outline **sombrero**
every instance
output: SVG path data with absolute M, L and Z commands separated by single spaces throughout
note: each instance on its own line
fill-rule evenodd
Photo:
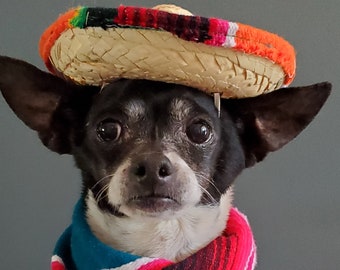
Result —
M 116 8 L 101 8 L 79 7 L 71 9 L 56 20 L 43 34 L 40 41 L 40 53 L 48 69 L 55 74 L 79 84 L 94 85 L 99 86 L 120 78 L 145 79 L 175 83 L 194 87 L 208 93 L 218 93 L 224 98 L 239 98 L 255 96 L 275 90 L 290 84 L 295 76 L 295 52 L 293 47 L 281 37 L 257 28 L 243 24 L 220 19 L 195 16 L 183 9 L 172 5 L 161 5 L 153 8 L 146 8 L 123 6 Z

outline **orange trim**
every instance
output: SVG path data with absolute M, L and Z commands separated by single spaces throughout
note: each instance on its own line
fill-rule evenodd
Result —
M 72 28 L 72 26 L 70 22 L 74 17 L 78 15 L 79 9 L 80 8 L 74 8 L 72 9 L 71 9 L 67 12 L 63 14 L 51 25 L 45 30 L 40 39 L 39 46 L 39 53 L 48 69 L 53 73 L 54 73 L 54 69 L 49 59 L 50 51 L 55 42 L 63 32 L 67 29 Z
M 246 53 L 253 54 L 270 59 L 281 66 L 285 72 L 286 76 L 284 83 L 286 85 L 290 84 L 293 80 L 295 76 L 296 63 L 295 62 L 295 51 L 292 45 L 291 45 L 285 40 L 279 36 L 254 27 L 239 23 L 237 23 L 239 27 L 235 39 L 236 45 L 234 49 L 246 52 Z

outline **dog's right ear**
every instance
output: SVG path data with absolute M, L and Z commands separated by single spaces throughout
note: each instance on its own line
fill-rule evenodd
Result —
M 70 143 L 71 129 L 74 122 L 85 114 L 89 108 L 93 94 L 98 90 L 93 88 L 75 85 L 53 75 L 42 71 L 32 65 L 22 61 L 8 57 L 0 56 L 0 89 L 6 101 L 19 118 L 28 126 L 34 130 L 37 131 L 43 143 L 52 150 L 59 153 L 70 153 Z
M 280 89 L 270 93 L 251 98 L 228 100 L 223 101 L 229 112 L 237 125 L 242 142 L 245 150 L 246 158 L 246 166 L 251 166 L 260 161 L 270 152 L 276 151 L 293 139 L 310 123 L 319 111 L 329 96 L 331 89 L 331 83 L 324 82 L 324 83 L 301 87 L 287 88 Z

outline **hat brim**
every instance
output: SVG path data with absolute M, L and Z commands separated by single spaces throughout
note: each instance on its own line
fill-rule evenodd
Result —
M 80 84 L 100 85 L 119 78 L 144 79 L 161 81 L 181 84 L 197 88 L 208 93 L 220 93 L 223 98 L 235 98 L 249 97 L 272 91 L 287 85 L 293 80 L 295 73 L 295 53 L 293 47 L 286 41 L 278 36 L 253 27 L 227 21 L 219 19 L 179 15 L 152 9 L 119 6 L 117 9 L 94 8 L 81 7 L 71 10 L 63 15 L 44 32 L 40 44 L 40 52 L 48 68 L 53 72 Z

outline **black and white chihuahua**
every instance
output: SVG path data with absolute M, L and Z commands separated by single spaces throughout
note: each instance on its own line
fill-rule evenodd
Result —
M 83 194 L 86 199 L 87 222 L 95 235 L 103 242 L 117 249 L 143 256 L 165 258 L 175 261 L 184 259 L 213 240 L 224 230 L 232 199 L 232 184 L 241 171 L 264 159 L 267 154 L 280 148 L 299 134 L 311 121 L 323 105 L 329 95 L 331 86 L 328 82 L 305 87 L 287 88 L 253 98 L 222 100 L 221 117 L 218 116 L 212 97 L 189 87 L 152 81 L 123 79 L 111 83 L 102 88 L 76 85 L 44 72 L 25 62 L 6 57 L 0 57 L 0 88 L 4 97 L 12 109 L 23 122 L 38 133 L 43 143 L 51 150 L 61 154 L 72 154 L 83 175 Z

